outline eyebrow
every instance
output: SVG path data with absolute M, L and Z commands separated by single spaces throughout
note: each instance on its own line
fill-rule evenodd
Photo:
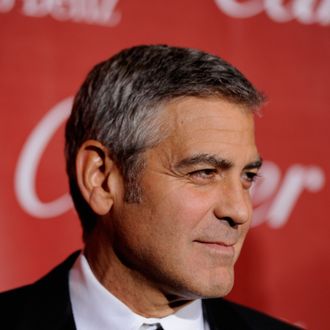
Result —
M 248 164 L 244 167 L 244 170 L 259 169 L 262 167 L 263 161 L 261 157 L 257 157 L 259 158 L 255 161 Z
M 224 170 L 226 170 L 231 168 L 235 165 L 231 161 L 220 157 L 216 155 L 209 154 L 205 154 L 201 154 L 193 155 L 193 156 L 185 158 L 180 161 L 175 165 L 175 169 L 178 170 L 189 167 L 194 165 L 205 164 L 211 165 L 215 167 Z M 259 169 L 262 165 L 262 159 L 258 156 L 257 160 L 247 164 L 244 168 L 244 170 L 257 169 Z
M 205 154 L 198 154 L 190 157 L 185 158 L 178 162 L 175 166 L 176 169 L 180 169 L 191 166 L 201 164 L 207 164 L 223 169 L 228 169 L 232 167 L 233 163 L 230 161 L 219 157 L 215 155 Z

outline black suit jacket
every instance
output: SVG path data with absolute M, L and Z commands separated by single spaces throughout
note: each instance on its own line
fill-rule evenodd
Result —
M 68 277 L 69 271 L 79 253 L 77 252 L 72 255 L 43 278 L 33 284 L 5 292 L 0 294 L 0 328 L 8 330 L 76 330 L 72 312 L 69 294 Z M 211 330 L 251 330 L 264 329 L 268 330 L 283 329 L 297 329 L 297 328 L 270 317 L 264 314 L 231 302 L 221 299 L 205 299 L 203 302 L 203 312 L 209 323 Z

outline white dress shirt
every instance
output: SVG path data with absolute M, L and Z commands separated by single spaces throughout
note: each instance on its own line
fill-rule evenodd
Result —
M 196 300 L 179 310 L 175 313 L 163 318 L 158 319 L 154 318 L 146 318 L 135 313 L 122 302 L 108 291 L 97 279 L 94 275 L 84 255 L 81 253 L 70 271 L 69 278 L 69 288 L 73 314 L 77 330 L 138 330 L 142 329 L 142 324 L 160 323 L 164 330 L 206 330 L 209 328 L 207 322 L 204 323 L 201 300 Z

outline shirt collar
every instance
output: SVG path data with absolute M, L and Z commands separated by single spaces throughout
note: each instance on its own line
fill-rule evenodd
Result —
M 146 318 L 135 313 L 122 302 L 108 291 L 97 279 L 94 275 L 84 255 L 82 253 L 78 258 L 70 271 L 69 280 L 69 288 L 72 308 L 77 330 L 85 330 L 96 329 L 100 330 L 107 329 L 119 330 L 124 328 L 131 330 L 138 330 L 143 323 L 160 323 L 165 330 L 179 329 L 184 330 L 196 329 L 200 330 L 204 330 L 201 300 L 196 300 L 179 310 L 175 313 L 160 319 L 150 318 Z

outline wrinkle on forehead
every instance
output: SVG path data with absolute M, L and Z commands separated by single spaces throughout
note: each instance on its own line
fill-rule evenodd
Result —
M 166 105 L 166 109 L 163 113 L 163 120 L 168 126 L 168 135 L 159 146 L 162 151 L 158 154 L 162 159 L 170 161 L 174 155 L 180 157 L 189 156 L 193 153 L 208 153 L 213 154 L 218 153 L 222 156 L 226 156 L 230 157 L 229 153 L 240 152 L 242 157 L 248 162 L 254 161 L 258 156 L 254 139 L 254 117 L 253 112 L 246 108 L 217 98 L 205 98 L 187 97 L 172 102 Z
M 242 144 L 246 140 L 254 139 L 254 116 L 252 112 L 244 107 L 216 98 L 203 98 L 189 97 L 175 102 L 169 103 L 167 111 L 167 116 L 168 123 L 171 127 L 171 131 L 170 135 L 174 136 L 179 139 L 181 134 L 179 133 L 184 133 L 185 138 L 190 136 L 193 140 L 197 133 L 201 133 L 205 132 L 208 134 L 216 133 L 215 134 L 223 133 L 223 136 L 227 141 L 232 139 L 236 140 L 238 137 L 242 139 Z M 205 135 L 205 138 L 210 140 L 210 136 Z
M 243 106 L 217 98 L 207 98 L 187 97 L 182 99 L 176 100 L 168 103 L 166 113 L 170 116 L 166 116 L 177 128 L 182 125 L 188 125 L 197 122 L 201 125 L 210 119 L 214 119 L 218 128 L 226 130 L 227 128 L 225 122 L 234 121 L 237 116 L 236 112 L 240 112 L 241 116 L 249 119 L 244 122 L 253 123 L 253 112 Z M 221 125 L 220 117 L 223 121 L 223 125 Z M 236 127 L 239 129 L 243 129 L 243 127 Z

